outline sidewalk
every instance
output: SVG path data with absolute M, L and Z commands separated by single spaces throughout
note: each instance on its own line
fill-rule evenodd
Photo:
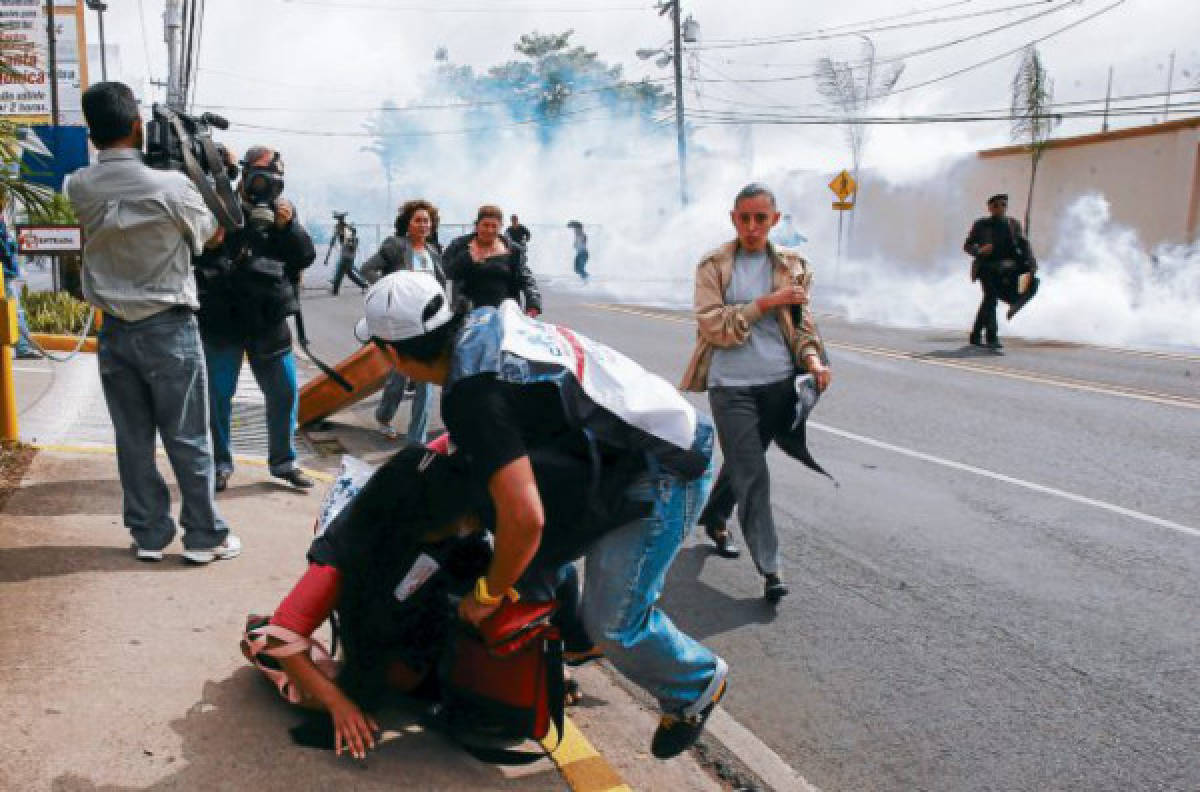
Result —
M 579 674 L 586 698 L 569 716 L 585 735 L 558 755 L 561 769 L 548 759 L 520 769 L 479 763 L 440 737 L 420 729 L 417 711 L 383 712 L 384 744 L 363 765 L 292 744 L 286 729 L 300 720 L 240 655 L 237 642 L 247 612 L 270 612 L 301 572 L 323 486 L 307 495 L 275 482 L 260 465 L 241 463 L 229 489 L 219 497 L 219 509 L 246 545 L 241 558 L 200 568 L 182 565 L 178 539 L 159 565 L 134 562 L 121 521 L 121 494 L 113 455 L 105 448 L 107 415 L 94 380 L 94 358 L 52 368 L 40 361 L 17 375 L 23 437 L 59 447 L 39 452 L 20 487 L 0 511 L 0 594 L 7 614 L 0 635 L 0 743 L 7 747 L 0 759 L 0 789 L 42 790 L 151 789 L 452 789 L 494 790 L 723 789 L 690 755 L 664 764 L 649 758 L 648 743 L 656 719 L 597 667 Z M 330 470 L 336 456 L 311 456 L 305 464 Z M 161 456 L 159 465 L 173 490 L 173 477 Z M 67 429 L 54 428 L 53 411 Z

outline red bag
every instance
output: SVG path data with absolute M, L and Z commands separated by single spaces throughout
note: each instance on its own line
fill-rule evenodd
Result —
M 544 739 L 552 722 L 562 738 L 564 699 L 562 643 L 557 629 L 549 622 L 558 604 L 554 602 L 506 602 L 477 629 L 458 621 L 443 662 L 441 721 L 448 732 L 480 759 L 505 763 L 532 761 L 543 755 L 473 747 L 467 738 L 472 736 L 496 739 Z

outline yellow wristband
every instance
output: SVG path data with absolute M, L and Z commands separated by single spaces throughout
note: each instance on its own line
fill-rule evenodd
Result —
M 474 597 L 480 604 L 488 606 L 494 606 L 500 604 L 506 597 L 515 602 L 519 601 L 519 595 L 514 588 L 510 588 L 504 593 L 494 597 L 490 592 L 488 588 L 485 576 L 481 576 L 477 581 L 474 590 Z

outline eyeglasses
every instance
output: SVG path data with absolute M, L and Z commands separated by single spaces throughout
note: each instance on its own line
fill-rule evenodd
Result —
M 739 222 L 745 225 L 749 225 L 752 221 L 757 224 L 761 225 L 766 224 L 770 221 L 771 215 L 765 212 L 755 213 L 742 212 L 737 215 Z

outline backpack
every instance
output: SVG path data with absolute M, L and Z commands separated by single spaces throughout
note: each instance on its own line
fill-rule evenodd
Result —
M 521 751 L 485 745 L 489 742 L 547 738 L 552 723 L 560 740 L 563 733 L 565 695 L 561 637 L 550 621 L 557 606 L 556 602 L 506 602 L 477 628 L 457 620 L 439 666 L 441 700 L 432 712 L 433 724 L 479 760 L 496 763 L 521 764 L 532 762 L 546 755 L 539 751 Z

